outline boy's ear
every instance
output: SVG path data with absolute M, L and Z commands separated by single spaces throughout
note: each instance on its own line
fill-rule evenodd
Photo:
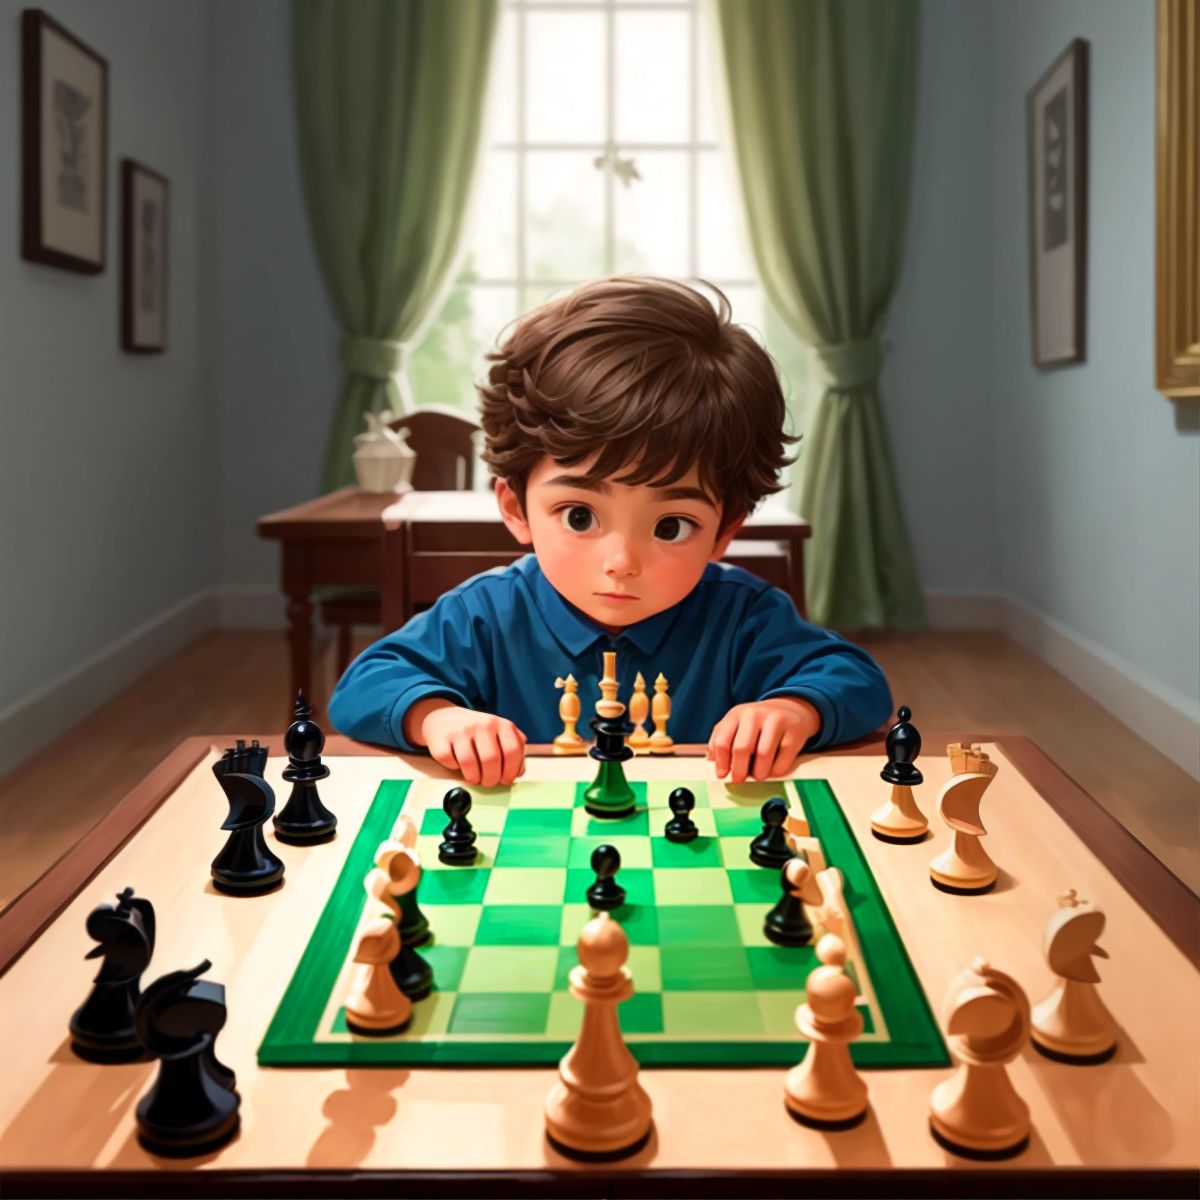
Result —
M 716 562 L 723 558 L 730 543 L 744 524 L 746 518 L 744 514 L 721 534 L 714 546 L 710 561 Z
M 502 520 L 515 539 L 522 545 L 532 545 L 532 535 L 515 492 L 504 479 L 496 479 L 495 492 Z

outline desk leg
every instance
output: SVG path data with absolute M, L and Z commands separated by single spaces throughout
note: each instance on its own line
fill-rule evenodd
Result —
M 409 527 L 405 522 L 386 526 L 384 534 L 381 588 L 381 625 L 385 635 L 402 626 L 408 618 L 408 559 Z
M 288 700 L 288 721 L 292 719 L 297 692 L 303 691 L 311 705 L 317 702 L 314 692 L 312 674 L 312 620 L 313 606 L 309 598 L 309 591 L 306 585 L 303 591 L 290 592 L 287 610 L 291 676 L 291 688 Z
M 804 568 L 804 538 L 794 538 L 789 540 L 789 570 L 789 591 L 797 611 L 802 618 L 807 619 Z

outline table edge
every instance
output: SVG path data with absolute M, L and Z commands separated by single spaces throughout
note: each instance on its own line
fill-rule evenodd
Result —
M 939 746 L 949 740 L 996 744 L 1047 803 L 1072 829 L 1191 963 L 1200 970 L 1200 899 L 1137 839 L 1025 735 L 1006 734 L 933 735 L 925 735 L 926 745 Z M 0 913 L 0 978 L 4 975 L 98 872 L 119 852 L 194 767 L 212 751 L 254 734 L 193 736 L 184 740 L 99 822 Z M 326 738 L 324 755 L 400 757 L 399 752 L 334 734 Z M 819 753 L 831 756 L 878 754 L 884 745 L 882 736 L 875 735 Z M 676 754 L 688 757 L 704 755 L 703 745 L 677 744 Z M 548 757 L 551 747 L 532 743 L 525 752 Z M 257 735 L 262 744 L 270 745 L 279 734 Z

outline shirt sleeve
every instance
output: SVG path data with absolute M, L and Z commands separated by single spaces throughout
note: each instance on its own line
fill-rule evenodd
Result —
M 771 587 L 757 597 L 745 615 L 735 643 L 733 690 L 739 704 L 779 696 L 797 696 L 814 705 L 821 717 L 821 727 L 804 749 L 816 750 L 865 736 L 879 727 L 892 713 L 891 691 L 880 667 L 867 652 L 835 633 L 800 619 L 789 596 Z
M 336 730 L 358 740 L 390 746 L 409 753 L 424 752 L 404 739 L 403 718 L 411 705 L 424 697 L 443 696 L 463 708 L 486 709 L 487 696 L 492 695 L 489 634 L 485 623 L 472 618 L 458 593 L 449 593 L 395 631 L 373 644 L 354 660 L 339 681 L 329 703 L 329 717 Z

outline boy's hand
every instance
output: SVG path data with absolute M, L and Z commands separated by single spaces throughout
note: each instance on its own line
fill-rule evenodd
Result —
M 814 706 L 798 697 L 782 697 L 736 705 L 714 727 L 708 747 L 708 758 L 714 761 L 717 777 L 722 778 L 729 772 L 731 783 L 743 783 L 748 777 L 759 781 L 791 773 L 806 742 L 820 730 L 820 716 Z
M 496 715 L 460 708 L 440 698 L 431 702 L 414 723 L 419 736 L 410 740 L 425 744 L 434 760 L 448 769 L 460 771 L 466 783 L 488 787 L 511 784 L 524 770 L 524 749 L 527 738 L 513 722 Z

